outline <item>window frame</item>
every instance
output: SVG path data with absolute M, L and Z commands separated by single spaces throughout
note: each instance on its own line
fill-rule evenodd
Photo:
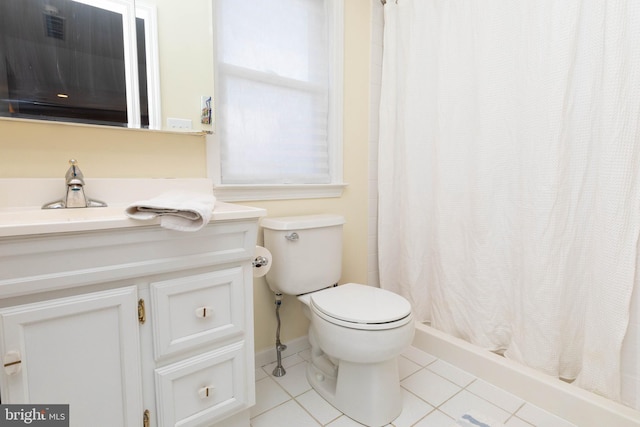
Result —
M 329 101 L 328 138 L 330 182 L 325 184 L 222 184 L 219 135 L 216 131 L 216 122 L 215 117 L 217 97 L 214 96 L 214 110 L 212 116 L 213 132 L 206 135 L 207 168 L 209 177 L 213 180 L 214 192 L 219 201 L 273 200 L 340 197 L 347 184 L 343 182 L 343 120 L 344 20 L 344 0 L 325 0 L 327 9 L 329 24 L 329 38 L 328 45 L 330 62 L 329 69 Z M 217 75 L 218 69 L 214 65 L 214 83 L 216 87 L 215 93 L 219 92 L 217 86 L 219 80 Z M 214 1 L 212 22 L 216 22 Z M 214 30 L 214 49 L 216 44 Z

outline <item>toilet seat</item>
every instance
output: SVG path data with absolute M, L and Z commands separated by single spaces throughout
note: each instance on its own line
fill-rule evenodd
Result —
M 331 323 L 354 329 L 369 330 L 380 330 L 396 328 L 406 324 L 411 321 L 411 306 L 406 299 L 392 292 L 375 287 L 352 283 L 343 285 L 310 294 L 309 306 L 318 316 Z

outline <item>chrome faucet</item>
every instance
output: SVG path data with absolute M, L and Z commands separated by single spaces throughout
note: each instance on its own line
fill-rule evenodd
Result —
M 77 208 L 96 207 L 106 207 L 107 203 L 97 200 L 93 200 L 86 197 L 84 190 L 84 182 L 83 175 L 75 159 L 69 160 L 70 167 L 67 171 L 65 177 L 67 190 L 64 198 L 60 200 L 46 204 L 41 209 Z

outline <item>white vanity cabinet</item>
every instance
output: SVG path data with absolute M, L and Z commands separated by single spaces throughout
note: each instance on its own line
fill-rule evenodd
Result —
M 197 232 L 178 232 L 127 220 L 127 226 L 90 228 L 79 231 L 0 236 L 0 350 L 4 366 L 0 378 L 1 403 L 70 404 L 70 426 L 82 427 L 155 426 L 248 426 L 248 408 L 255 403 L 253 330 L 252 267 L 260 209 L 214 221 Z
M 95 420 L 99 413 L 100 422 L 90 425 L 140 425 L 141 399 L 139 344 L 136 317 L 130 314 L 137 307 L 136 287 L 129 287 L 28 304 L 2 309 L 0 313 L 4 365 L 2 395 L 2 403 L 69 403 L 75 420 Z

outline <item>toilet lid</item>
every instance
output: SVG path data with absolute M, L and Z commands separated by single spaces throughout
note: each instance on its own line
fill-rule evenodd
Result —
M 324 314 L 332 318 L 347 322 L 363 324 L 383 324 L 397 321 L 406 317 L 411 313 L 411 305 L 406 299 L 395 293 L 375 287 L 350 283 L 311 294 L 311 305 Z

